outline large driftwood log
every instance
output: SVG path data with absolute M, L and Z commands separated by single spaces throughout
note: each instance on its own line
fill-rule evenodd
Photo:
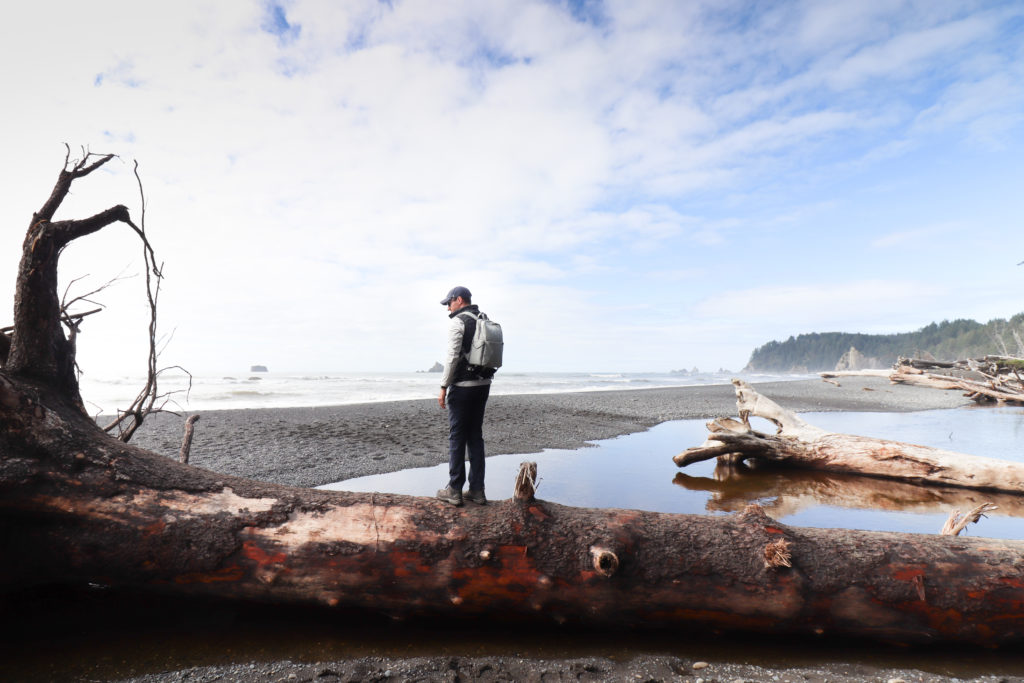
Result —
M 830 432 L 808 424 L 796 415 L 758 393 L 746 382 L 734 378 L 740 420 L 725 418 L 708 423 L 710 434 L 703 445 L 686 450 L 673 458 L 679 467 L 716 457 L 724 457 L 732 463 L 755 459 L 811 469 L 897 479 L 920 484 L 961 487 L 1024 494 L 1024 465 L 1015 463 L 900 442 Z M 779 430 L 774 434 L 759 432 L 749 427 L 750 416 L 761 417 L 774 423 Z
M 221 476 L 124 444 L 102 433 L 69 402 L 0 372 L 0 535 L 7 560 L 0 567 L 3 588 L 55 582 L 133 587 L 181 595 L 204 595 L 275 603 L 359 607 L 399 615 L 428 613 L 455 618 L 486 614 L 492 619 L 682 628 L 715 628 L 867 637 L 898 641 L 958 640 L 989 645 L 1024 641 L 1024 543 L 905 534 L 793 528 L 775 522 L 754 505 L 735 517 L 717 517 L 571 508 L 523 497 L 482 507 L 454 508 L 433 499 L 291 488 Z
M 122 205 L 82 221 L 50 222 L 71 183 L 106 162 L 87 163 L 88 157 L 61 174 L 51 197 L 30 224 L 18 277 L 12 342 L 0 369 L 0 550 L 0 591 L 47 584 L 93 584 L 250 601 L 363 608 L 401 615 L 427 612 L 452 618 L 486 614 L 493 619 L 544 619 L 618 625 L 745 629 L 806 634 L 852 635 L 902 641 L 959 640 L 989 645 L 1024 641 L 1024 543 L 899 534 L 790 528 L 777 523 L 755 506 L 731 518 L 569 508 L 533 499 L 536 469 L 526 468 L 512 500 L 481 508 L 456 509 L 433 499 L 299 489 L 227 477 L 182 464 L 109 437 L 85 414 L 78 392 L 73 343 L 61 331 L 55 293 L 58 255 L 70 241 L 118 221 L 133 225 Z

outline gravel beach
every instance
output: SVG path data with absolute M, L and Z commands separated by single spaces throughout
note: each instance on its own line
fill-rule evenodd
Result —
M 313 681 L 324 683 L 343 681 L 722 681 L 1021 681 L 1024 659 L 995 658 L 989 667 L 973 652 L 964 668 L 929 661 L 930 654 L 876 656 L 876 650 L 862 647 L 846 658 L 844 646 L 824 654 L 806 654 L 802 643 L 775 644 L 790 653 L 781 658 L 763 654 L 775 646 L 753 642 L 732 644 L 708 635 L 704 646 L 667 639 L 631 651 L 628 641 L 604 648 L 600 641 L 556 651 L 498 637 L 498 646 L 467 642 L 431 650 L 435 641 L 398 629 L 397 638 L 419 643 L 419 650 L 406 648 L 357 650 L 351 654 L 294 652 L 242 651 L 225 662 L 169 664 L 158 673 L 129 674 L 117 679 L 142 683 L 237 681 Z M 290 485 L 315 486 L 348 478 L 445 463 L 446 417 L 433 399 L 311 408 L 202 412 L 192 449 L 192 464 L 214 471 Z M 736 413 L 732 386 L 704 386 L 683 388 L 491 397 L 485 427 L 488 455 L 537 452 L 546 448 L 573 449 L 587 446 L 588 442 L 640 431 L 667 420 L 717 417 Z M 816 380 L 756 384 L 757 391 L 794 411 L 871 411 L 894 412 L 949 408 L 970 404 L 959 393 L 899 385 L 873 377 L 849 377 L 835 385 Z M 165 415 L 148 420 L 134 442 L 174 457 L 180 445 L 183 417 Z M 350 629 L 329 638 L 356 638 Z M 587 640 L 565 633 L 565 639 Z
M 313 487 L 350 478 L 446 463 L 447 418 L 434 399 L 321 407 L 202 412 L 196 427 L 190 464 L 217 472 L 281 484 Z M 484 427 L 488 455 L 541 452 L 544 448 L 575 449 L 594 441 L 640 431 L 665 421 L 735 415 L 735 394 L 731 384 L 642 390 L 494 396 L 489 400 Z M 871 411 L 898 412 L 957 407 L 971 403 L 956 392 L 893 384 L 876 377 L 847 377 L 838 386 L 817 380 L 777 382 L 754 385 L 759 392 L 794 411 Z M 179 453 L 184 417 L 164 414 L 148 418 L 132 443 L 172 456 Z

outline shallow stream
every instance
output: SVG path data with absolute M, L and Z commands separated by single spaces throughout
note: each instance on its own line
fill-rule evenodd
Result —
M 1000 506 L 977 524 L 968 526 L 963 535 L 1024 540 L 1024 498 L 949 488 L 933 488 L 858 476 L 827 475 L 790 469 L 760 471 L 730 468 L 706 460 L 679 470 L 671 457 L 687 448 L 701 444 L 707 435 L 706 420 L 685 420 L 664 423 L 643 432 L 595 442 L 593 447 L 576 450 L 547 450 L 540 454 L 495 456 L 486 459 L 487 494 L 492 499 L 510 498 L 518 466 L 524 459 L 538 462 L 538 498 L 572 506 L 639 509 L 671 513 L 722 514 L 737 512 L 754 501 L 780 522 L 796 526 L 938 533 L 952 509 L 969 510 L 986 501 Z M 1024 408 L 984 407 L 905 413 L 822 412 L 801 414 L 808 423 L 831 431 L 907 442 L 975 455 L 1024 462 Z M 430 496 L 447 483 L 447 464 L 347 480 L 322 487 L 339 490 L 371 491 Z M 774 427 L 765 421 L 754 420 L 754 429 L 774 432 Z

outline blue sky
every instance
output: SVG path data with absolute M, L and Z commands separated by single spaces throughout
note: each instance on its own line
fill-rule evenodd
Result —
M 447 317 L 438 302 L 451 286 L 462 283 L 505 329 L 507 371 L 652 371 L 679 368 L 740 369 L 759 344 L 812 331 L 901 332 L 945 319 L 1007 317 L 1023 310 L 1024 250 L 1024 5 L 1018 2 L 735 2 L 325 1 L 200 3 L 20 2 L 0 28 L 3 74 L 6 162 L 1 169 L 0 299 L 11 301 L 20 243 L 31 214 L 45 201 L 64 157 L 63 143 L 121 157 L 76 188 L 61 217 L 85 216 L 120 202 L 139 212 L 131 160 L 138 159 L 147 195 L 147 228 L 165 268 L 160 324 L 168 339 L 161 361 L 201 372 L 233 372 L 259 362 L 279 371 L 422 370 L 441 357 Z M 108 311 L 89 320 L 79 341 L 82 368 L 100 374 L 144 368 L 145 304 L 137 277 L 102 292 Z M 120 274 L 139 273 L 139 248 L 126 228 L 113 227 L 68 248 L 62 259 L 65 285 L 84 292 Z

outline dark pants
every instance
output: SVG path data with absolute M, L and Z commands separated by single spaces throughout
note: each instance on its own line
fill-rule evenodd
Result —
M 490 385 L 465 387 L 451 386 L 447 393 L 447 405 L 450 423 L 449 446 L 449 486 L 454 490 L 461 491 L 466 479 L 465 456 L 468 448 L 470 466 L 469 479 L 469 489 L 475 491 L 484 491 L 485 453 L 482 427 L 486 405 L 489 395 Z

